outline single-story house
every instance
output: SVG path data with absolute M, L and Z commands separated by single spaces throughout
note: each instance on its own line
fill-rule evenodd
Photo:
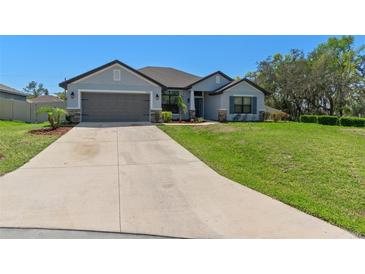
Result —
M 178 118 L 178 110 L 177 99 L 180 94 L 187 105 L 188 110 L 183 119 L 192 119 L 199 117 L 209 120 L 229 121 L 236 120 L 254 121 L 263 119 L 263 114 L 265 110 L 264 99 L 267 91 L 247 79 L 235 80 L 218 70 L 204 77 L 197 76 L 183 71 L 168 67 L 154 67 L 150 66 L 139 69 L 135 69 L 117 60 L 116 60 L 60 83 L 59 86 L 66 90 L 67 102 L 67 108 L 73 121 L 146 121 L 157 122 L 161 121 L 161 111 L 172 111 L 174 120 Z
M 52 103 L 63 102 L 63 100 L 56 96 L 48 95 L 42 95 L 40 96 L 28 99 L 27 101 L 30 103 Z
M 19 91 L 15 89 L 0 83 L 0 98 L 9 99 L 19 100 L 22 101 L 26 101 L 27 94 Z

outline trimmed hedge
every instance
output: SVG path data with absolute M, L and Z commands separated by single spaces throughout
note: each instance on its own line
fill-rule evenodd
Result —
M 301 115 L 300 118 L 300 122 L 307 123 L 317 123 L 325 125 L 335 125 L 348 126 L 361 127 L 365 127 L 365 118 L 351 117 L 340 117 L 328 115 Z
M 349 117 L 341 117 L 340 120 L 340 125 L 345 126 L 365 127 L 365 118 Z
M 163 122 L 168 123 L 166 122 L 171 122 L 172 120 L 172 112 L 167 111 L 163 111 L 162 113 L 161 111 L 161 115 Z
M 316 115 L 301 115 L 300 118 L 300 122 L 307 123 L 318 123 L 318 116 Z
M 316 118 L 318 119 L 318 123 L 324 125 L 337 125 L 339 124 L 339 120 L 337 116 L 324 115 L 320 115 Z

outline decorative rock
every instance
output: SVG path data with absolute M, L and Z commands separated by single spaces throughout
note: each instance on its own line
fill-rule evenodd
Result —
M 80 121 L 80 109 L 67 109 L 68 113 L 69 113 L 71 122 L 74 123 L 79 123 Z

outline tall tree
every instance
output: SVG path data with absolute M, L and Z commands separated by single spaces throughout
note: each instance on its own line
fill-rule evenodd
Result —
M 325 43 L 321 44 L 313 51 L 309 55 L 308 60 L 312 67 L 315 83 L 318 86 L 325 103 L 323 107 L 328 109 L 329 113 L 332 115 L 334 114 L 342 116 L 344 113 L 344 109 L 350 104 L 353 93 L 357 91 L 359 87 L 358 85 L 362 78 L 360 70 L 359 71 L 362 61 L 362 54 L 363 48 L 355 49 L 353 45 L 355 39 L 351 36 L 345 36 L 341 38 L 331 38 Z
M 65 101 L 67 100 L 67 97 L 65 91 L 61 92 L 58 92 L 54 94 L 62 100 Z
M 31 81 L 24 89 L 23 87 L 24 92 L 28 93 L 30 97 L 37 97 L 43 95 L 48 95 L 49 93 L 48 89 L 44 87 L 42 83 L 38 83 L 35 81 Z
M 250 78 L 263 87 L 271 92 L 271 96 L 267 100 L 267 104 L 280 109 L 291 114 L 292 117 L 297 117 L 303 113 L 305 108 L 309 105 L 309 100 L 308 91 L 309 87 L 308 82 L 310 71 L 303 52 L 299 50 L 292 50 L 286 55 L 277 54 L 259 63 L 257 72 L 247 74 L 246 77 Z
M 340 38 L 331 38 L 326 42 L 321 44 L 306 56 L 301 50 L 292 50 L 286 55 L 277 54 L 264 60 L 259 63 L 256 71 L 249 73 L 245 75 L 272 93 L 266 100 L 266 104 L 289 113 L 293 119 L 297 119 L 303 113 L 341 115 L 349 113 L 353 115 L 364 115 L 365 113 L 361 113 L 365 108 L 365 65 L 364 46 L 357 48 L 354 47 L 354 38 L 351 36 L 344 36 Z

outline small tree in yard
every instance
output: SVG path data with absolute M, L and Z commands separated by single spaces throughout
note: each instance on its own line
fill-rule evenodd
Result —
M 178 99 L 178 102 L 177 102 L 179 110 L 179 120 L 181 123 L 182 119 L 182 114 L 185 114 L 187 111 L 187 107 L 181 95 L 179 95 L 177 99 Z
M 37 114 L 39 114 L 46 113 L 48 116 L 48 120 L 52 129 L 55 129 L 59 127 L 61 122 L 61 117 L 67 115 L 68 115 L 68 113 L 65 109 L 52 107 L 46 106 L 45 106 L 38 109 Z

